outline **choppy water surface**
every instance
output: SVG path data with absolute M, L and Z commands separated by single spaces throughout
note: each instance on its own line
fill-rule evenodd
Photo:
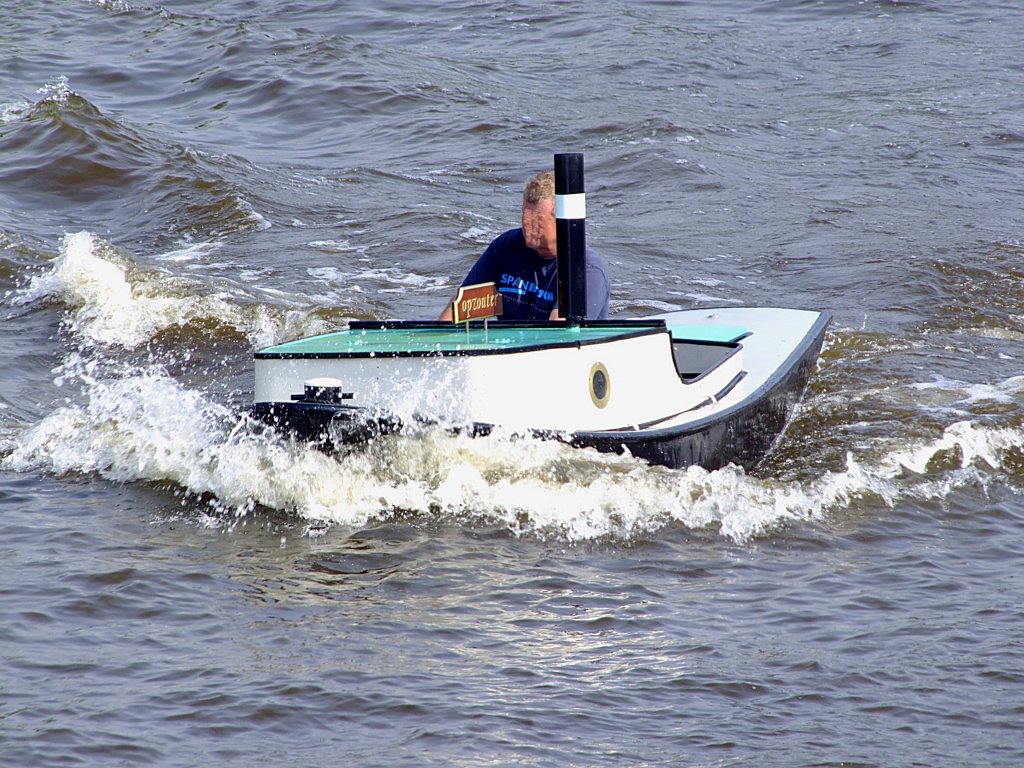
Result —
M 0 380 L 0 762 L 14 766 L 456 765 L 613 766 L 1016 766 L 1024 763 L 1024 498 L 1024 268 L 1022 7 L 998 0 L 877 2 L 497 3 L 183 2 L 159 7 L 112 0 L 0 3 L 0 283 L 4 372 Z M 558 151 L 584 151 L 587 163 L 588 239 L 610 262 L 613 317 L 724 303 L 831 309 L 836 319 L 801 412 L 758 471 L 669 471 L 629 459 L 497 436 L 480 441 L 427 432 L 328 456 L 245 426 L 255 348 L 362 318 L 434 317 L 486 242 L 517 221 L 520 184 Z

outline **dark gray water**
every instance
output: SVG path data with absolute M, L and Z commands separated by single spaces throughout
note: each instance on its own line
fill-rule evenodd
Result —
M 388 3 L 230 0 L 147 5 L 118 1 L 0 2 L 0 562 L 0 763 L 4 766 L 1018 766 L 1024 764 L 1024 266 L 1024 184 L 1024 5 L 994 0 Z M 544 443 L 431 435 L 395 438 L 333 458 L 243 428 L 255 348 L 361 318 L 434 317 L 489 238 L 517 222 L 520 185 L 561 150 L 586 153 L 589 241 L 610 263 L 613 317 L 728 302 L 831 310 L 836 317 L 807 399 L 781 443 L 757 471 L 676 471 Z

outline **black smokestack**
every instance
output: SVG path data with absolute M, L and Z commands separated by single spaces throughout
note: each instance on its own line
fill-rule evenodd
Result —
M 554 155 L 555 201 L 559 315 L 568 321 L 577 323 L 586 318 L 585 198 L 583 153 L 562 153 Z

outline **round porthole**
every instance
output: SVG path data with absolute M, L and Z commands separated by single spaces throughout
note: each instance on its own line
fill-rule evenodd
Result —
M 593 365 L 590 371 L 590 381 L 589 386 L 591 399 L 598 408 L 603 408 L 608 404 L 611 393 L 611 386 L 610 377 L 606 368 L 602 363 L 598 362 Z

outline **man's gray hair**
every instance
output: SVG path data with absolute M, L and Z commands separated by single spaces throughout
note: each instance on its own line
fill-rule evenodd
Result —
M 527 183 L 524 190 L 524 201 L 533 204 L 549 199 L 553 199 L 555 195 L 554 173 L 551 169 L 539 173 L 530 179 Z

